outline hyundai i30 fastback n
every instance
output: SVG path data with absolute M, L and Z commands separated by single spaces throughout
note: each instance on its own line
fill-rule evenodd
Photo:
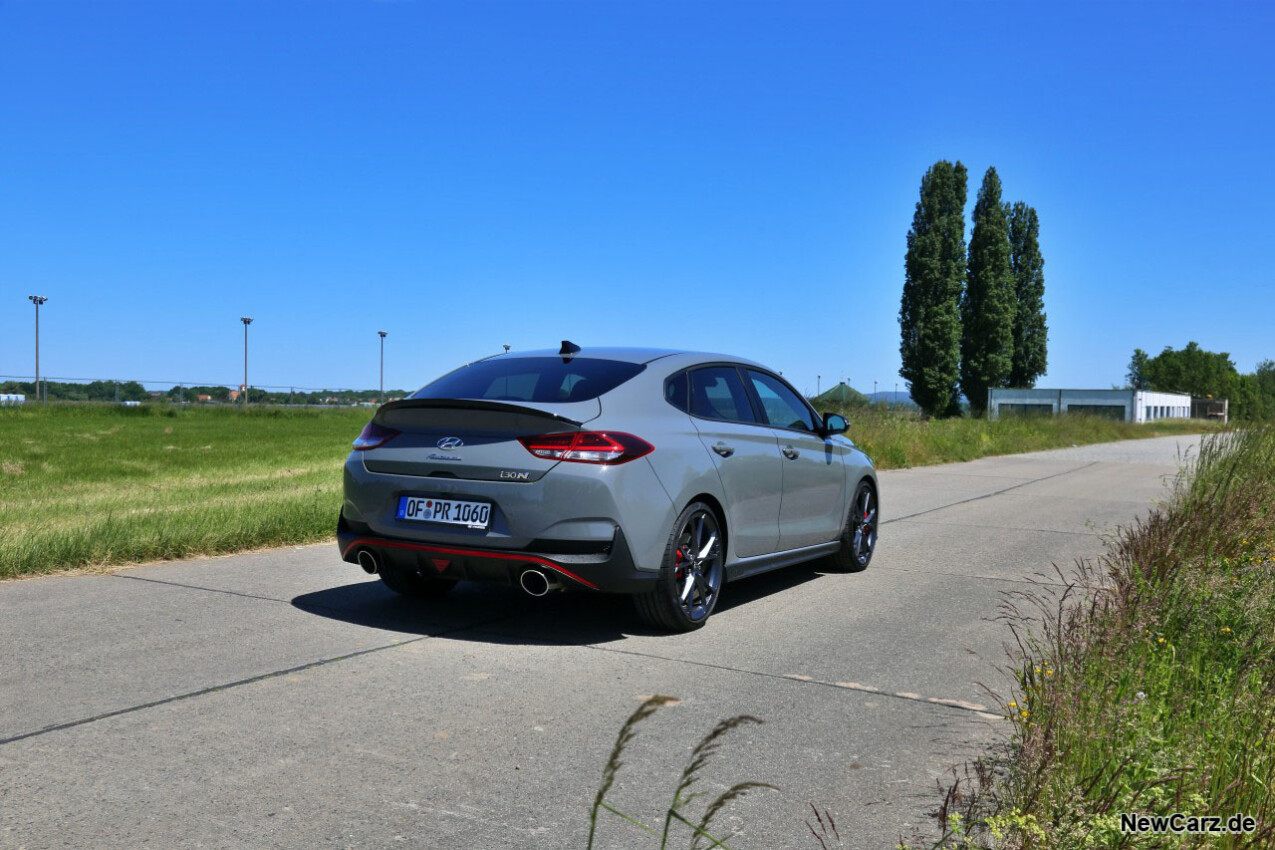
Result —
M 355 441 L 344 469 L 344 500 L 338 524 L 339 551 L 401 595 L 439 597 L 461 579 L 509 584 L 536 596 L 565 588 L 633 595 L 640 616 L 659 629 L 686 631 L 702 626 L 716 608 L 725 582 L 820 557 L 834 570 L 853 572 L 868 566 L 878 536 L 878 483 L 872 461 L 844 435 L 848 425 L 840 415 L 820 415 L 778 374 L 753 361 L 724 355 L 625 348 L 582 349 L 565 341 L 560 349 L 501 354 L 459 367 L 404 400 L 383 405 Z

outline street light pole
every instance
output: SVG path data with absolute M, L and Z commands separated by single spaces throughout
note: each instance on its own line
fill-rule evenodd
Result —
M 248 327 L 253 321 L 253 317 L 241 317 L 244 327 L 244 370 L 243 393 L 243 402 L 245 411 L 248 401 Z
M 35 306 L 35 391 L 37 403 L 41 400 L 40 385 L 39 358 L 39 307 L 48 300 L 47 297 L 35 295 L 28 295 L 29 299 Z
M 387 335 L 386 331 L 380 330 L 378 334 L 380 338 L 380 382 L 378 396 L 378 405 L 383 403 L 383 386 L 384 356 L 384 342 Z

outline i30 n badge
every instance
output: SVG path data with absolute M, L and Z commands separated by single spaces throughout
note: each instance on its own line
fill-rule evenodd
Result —
M 461 580 L 517 585 L 533 597 L 565 589 L 630 594 L 641 617 L 662 630 L 688 631 L 705 625 L 728 582 L 819 557 L 834 571 L 855 572 L 869 565 L 880 524 L 878 479 L 872 462 L 846 435 L 848 424 L 839 414 L 820 414 L 775 371 L 739 357 L 665 350 L 579 347 L 565 341 L 561 349 L 503 354 L 461 366 L 405 399 L 381 406 L 356 440 L 344 468 L 344 500 L 337 526 L 341 557 L 380 577 L 387 588 L 410 597 L 439 597 Z M 464 456 L 441 455 L 464 447 Z

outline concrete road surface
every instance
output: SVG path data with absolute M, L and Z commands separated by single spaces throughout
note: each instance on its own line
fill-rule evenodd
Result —
M 779 786 L 731 804 L 718 821 L 718 831 L 738 830 L 734 848 L 817 848 L 804 823 L 812 804 L 833 813 L 847 848 L 888 848 L 917 829 L 931 831 L 937 779 L 1008 732 L 999 706 L 983 687 L 1004 691 L 1006 625 L 994 620 L 1003 592 L 1030 587 L 1030 577 L 1102 552 L 1102 535 L 1150 510 L 1195 438 L 1165 438 L 990 459 L 882 474 L 883 528 L 875 560 L 865 573 L 840 576 L 806 565 L 729 586 L 708 628 L 688 635 L 654 635 L 639 624 L 627 600 L 562 593 L 539 601 L 502 588 L 463 585 L 445 601 L 422 603 L 400 599 L 338 557 L 333 544 L 129 568 L 112 573 L 0 582 L 0 847 L 281 847 L 584 848 L 587 814 L 618 729 L 647 694 L 680 698 L 639 726 L 609 799 L 646 823 L 658 824 L 695 741 L 723 718 L 748 713 L 765 721 L 729 734 L 697 786 L 714 797 L 732 783 L 755 779 Z M 658 847 L 633 826 L 607 815 L 600 826 L 597 847 Z M 690 844 L 684 831 L 671 846 Z

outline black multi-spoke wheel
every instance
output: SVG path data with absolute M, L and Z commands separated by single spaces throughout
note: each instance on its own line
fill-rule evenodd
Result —
M 711 507 L 697 501 L 686 508 L 674 523 L 657 583 L 653 590 L 635 597 L 637 611 L 651 625 L 667 630 L 688 631 L 702 627 L 715 608 L 724 580 L 725 543 L 719 521 Z
M 833 569 L 844 572 L 856 572 L 865 569 L 871 560 L 877 539 L 878 513 L 876 493 L 870 482 L 865 480 L 859 483 L 850 506 L 849 514 L 842 536 L 840 549 L 828 558 Z

